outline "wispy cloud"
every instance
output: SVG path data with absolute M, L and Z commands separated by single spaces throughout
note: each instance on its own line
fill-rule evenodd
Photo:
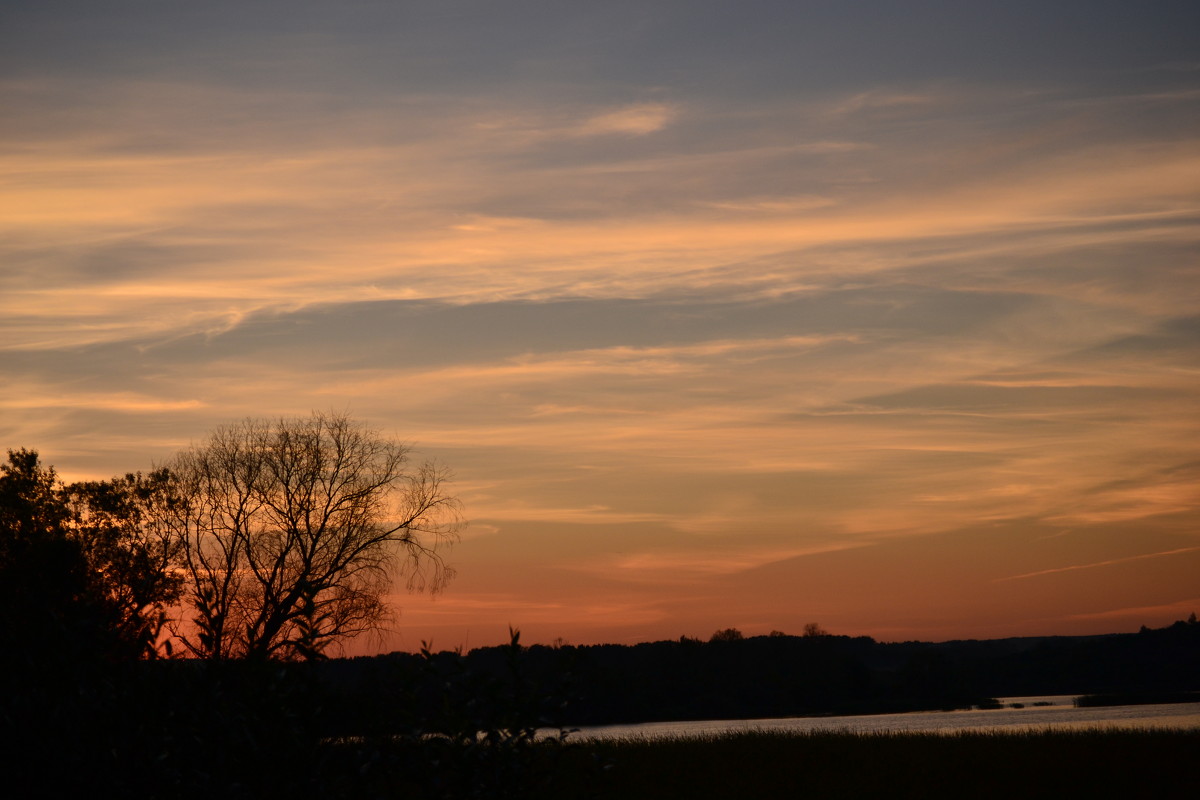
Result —
M 576 131 L 578 135 L 584 136 L 618 134 L 641 136 L 662 130 L 678 116 L 677 110 L 667 105 L 654 103 L 632 105 L 595 115 L 583 123 Z
M 995 579 L 997 581 L 1006 581 L 1019 580 L 1048 575 L 1090 569 L 1170 556 L 1199 551 L 1200 547 L 1187 547 L 1162 552 L 1143 554 L 1091 563 L 1065 566 L 1053 568 Z
M 1191 597 L 1168 567 L 1190 552 L 1177 538 L 1200 511 L 1189 448 L 1200 433 L 1196 309 L 1200 304 L 1200 127 L 1189 11 L 1093 16 L 1085 31 L 1024 8 L 980 16 L 965 6 L 933 24 L 918 11 L 829 12 L 817 26 L 802 3 L 759 15 L 667 1 L 635 17 L 604 4 L 527 12 L 468 1 L 465 13 L 348 4 L 318 17 L 265 4 L 239 9 L 215 0 L 182 23 L 168 3 L 129 18 L 79 2 L 50 19 L 43 3 L 8 10 L 0 104 L 0 371 L 8 388 L 0 432 L 14 446 L 36 446 L 68 476 L 95 477 L 144 466 L 228 419 L 338 407 L 407 438 L 456 467 L 480 534 L 462 542 L 461 607 L 439 605 L 460 632 L 472 617 L 527 616 L 548 627 L 585 617 L 594 635 L 624 635 L 599 621 L 605 613 L 643 634 L 697 621 L 678 598 L 712 616 L 728 610 L 730 586 L 758 598 L 742 618 L 762 621 L 772 613 L 767 589 L 737 582 L 774 574 L 779 595 L 816 604 L 794 577 L 825 563 L 841 577 L 808 576 L 867 627 L 869 609 L 846 589 L 868 573 L 895 631 L 935 629 L 955 597 L 1004 573 L 984 600 L 1033 621 L 1103 612 L 1089 593 L 1068 610 L 1012 591 L 1064 570 L 1085 579 L 1109 563 L 1161 575 L 1174 595 Z M 997 572 L 972 571 L 974 525 L 1009 533 L 985 558 Z M 931 586 L 882 578 L 872 560 L 885 552 Z M 1052 539 L 1079 549 L 1047 557 L 1021 527 L 1044 537 L 1075 529 L 1097 535 Z M 1132 581 L 1122 608 L 1175 606 L 1134 596 L 1153 581 Z M 1032 18 L 1054 46 L 1027 39 Z M 1149 555 L 1129 556 L 1133 526 Z

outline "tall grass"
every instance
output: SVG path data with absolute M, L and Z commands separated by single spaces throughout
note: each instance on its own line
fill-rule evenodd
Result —
M 739 732 L 695 738 L 664 740 L 628 739 L 593 743 L 570 754 L 575 758 L 599 759 L 604 766 L 601 778 L 575 787 L 558 787 L 564 796 L 637 800 L 641 798 L 832 798 L 1056 798 L 1089 796 L 1166 798 L 1195 796 L 1197 771 L 1195 757 L 1200 750 L 1200 731 L 1062 730 L 1051 731 L 932 733 Z

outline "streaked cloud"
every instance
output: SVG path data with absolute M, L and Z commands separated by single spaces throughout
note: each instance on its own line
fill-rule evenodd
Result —
M 1130 562 L 1176 555 L 1200 551 L 1200 547 L 1189 547 L 1155 553 L 1150 553 L 1092 563 L 1071 565 L 1063 567 L 1059 567 L 996 579 L 1002 581 L 1020 580 L 1071 571 L 1092 569 Z
M 435 605 L 404 597 L 402 623 L 431 636 L 503 637 L 508 622 L 569 640 L 694 635 L 737 624 L 754 633 L 818 619 L 831 630 L 903 637 L 1085 630 L 1139 614 L 1171 614 L 1195 594 L 1180 570 L 1194 559 L 1200 284 L 1200 121 L 1190 9 L 1086 10 L 1090 24 L 1022 2 L 983 18 L 976 10 L 755 4 L 728 10 L 676 3 L 504 9 L 487 3 L 245 6 L 217 2 L 186 10 L 72 5 L 51 18 L 38 3 L 8 6 L 0 100 L 10 112 L 0 128 L 0 365 L 7 389 L 0 431 L 9 447 L 36 447 L 68 477 L 98 477 L 146 466 L 229 419 L 337 408 L 386 428 L 456 468 L 474 528 L 454 553 L 461 578 Z M 1108 564 L 1124 581 L 1108 599 L 1094 579 Z

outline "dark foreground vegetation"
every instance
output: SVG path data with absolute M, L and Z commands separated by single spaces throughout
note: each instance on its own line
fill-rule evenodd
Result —
M 15 691 L 6 687 L 0 707 L 0 762 L 7 796 L 49 798 L 95 796 L 182 798 L 539 798 L 563 781 L 566 746 L 562 738 L 536 739 L 537 728 L 553 723 L 547 697 L 535 692 L 519 673 L 520 647 L 510 647 L 512 671 L 501 677 L 469 675 L 429 659 L 423 679 L 441 687 L 439 692 L 413 694 L 413 685 L 402 676 L 369 702 L 369 712 L 357 715 L 360 725 L 347 729 L 338 710 L 343 698 L 321 680 L 308 662 L 164 660 L 116 663 L 87 660 L 70 663 L 47 660 L 45 672 L 8 673 L 21 681 Z M 569 766 L 578 779 L 597 772 L 586 758 Z
M 1027 733 L 977 733 L 937 734 L 741 733 L 698 739 L 652 741 L 634 740 L 598 743 L 592 753 L 570 752 L 569 759 L 598 758 L 611 765 L 596 782 L 561 785 L 565 796 L 642 800 L 726 798 L 1062 798 L 1066 797 L 1177 798 L 1195 796 L 1194 756 L 1200 743 L 1200 731 L 1132 731 L 1112 732 L 1056 731 Z

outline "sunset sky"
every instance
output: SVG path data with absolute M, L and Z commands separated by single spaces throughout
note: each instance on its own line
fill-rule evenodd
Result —
M 812 620 L 834 633 L 898 640 L 1115 632 L 1166 624 L 1200 608 L 1200 3 L 1184 2 L 708 2 L 382 2 L 4 0 L 0 23 L 0 446 L 34 448 L 69 481 L 147 469 L 224 422 L 324 410 L 347 412 L 452 468 L 469 523 L 450 557 L 459 577 L 436 599 L 397 592 L 394 629 L 350 652 L 496 644 L 516 625 L 526 641 L 625 642 L 708 635 L 718 628 L 796 633 Z

